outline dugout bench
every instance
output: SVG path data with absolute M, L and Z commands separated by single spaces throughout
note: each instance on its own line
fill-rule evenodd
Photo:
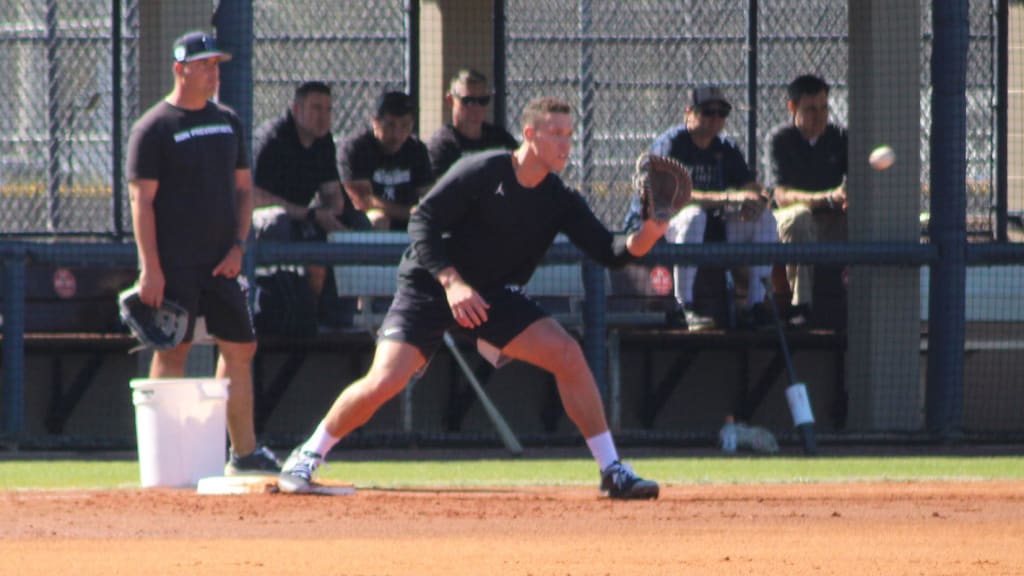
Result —
M 133 268 L 113 267 L 59 266 L 47 264 L 28 264 L 25 268 L 25 295 L 23 348 L 25 356 L 48 358 L 48 377 L 50 392 L 45 427 L 50 434 L 62 434 L 68 420 L 111 356 L 127 354 L 137 343 L 118 320 L 116 294 L 134 282 L 138 272 Z M 69 356 L 83 356 L 84 360 L 73 374 L 68 374 Z M 0 282 L 0 303 L 6 294 Z M 4 343 L 4 335 L 0 331 L 0 344 Z

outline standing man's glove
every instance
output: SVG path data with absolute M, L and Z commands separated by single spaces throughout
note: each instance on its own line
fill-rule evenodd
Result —
M 137 285 L 120 293 L 118 297 L 120 317 L 142 345 L 157 350 L 166 350 L 176 347 L 183 341 L 188 325 L 188 312 L 178 304 L 165 298 L 160 308 L 154 308 L 143 303 L 139 296 L 139 289 Z
M 640 155 L 636 162 L 633 183 L 636 195 L 638 194 L 641 206 L 641 217 L 645 220 L 651 219 L 662 222 L 667 222 L 685 205 L 689 202 L 692 190 L 692 181 L 686 168 L 674 159 L 644 152 Z

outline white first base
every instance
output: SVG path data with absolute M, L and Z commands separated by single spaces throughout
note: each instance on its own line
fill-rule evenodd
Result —
M 203 495 L 274 494 L 280 492 L 277 483 L 278 479 L 276 475 L 239 475 L 237 476 L 213 476 L 200 479 L 197 486 L 197 493 Z M 355 493 L 354 484 L 331 481 L 320 481 L 313 484 L 308 494 L 327 495 L 349 495 Z

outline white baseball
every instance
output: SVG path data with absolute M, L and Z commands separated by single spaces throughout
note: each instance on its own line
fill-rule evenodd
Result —
M 890 146 L 881 146 L 874 149 L 869 156 L 869 163 L 873 169 L 881 171 L 889 168 L 895 163 L 895 152 Z

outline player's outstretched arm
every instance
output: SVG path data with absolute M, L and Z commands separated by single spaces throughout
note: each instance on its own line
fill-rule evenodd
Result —
M 649 219 L 643 221 L 640 228 L 628 236 L 626 240 L 626 246 L 631 255 L 638 258 L 647 254 L 655 244 L 665 233 L 669 225 L 668 221 L 661 221 Z

